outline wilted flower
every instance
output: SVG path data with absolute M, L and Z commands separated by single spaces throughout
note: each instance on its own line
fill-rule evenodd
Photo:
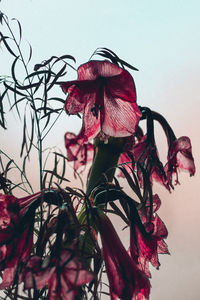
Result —
M 118 137 L 122 137 L 129 136 L 135 133 L 136 128 L 141 115 L 136 103 L 136 92 L 133 79 L 127 71 L 108 61 L 90 61 L 78 67 L 78 80 L 66 82 L 61 84 L 63 91 L 68 94 L 67 100 L 65 106 L 66 111 L 71 114 L 83 113 L 83 126 L 80 135 L 87 143 L 88 138 L 96 137 L 101 132 L 109 136 Z
M 146 135 L 141 138 L 141 140 L 134 144 L 135 143 L 130 144 L 128 149 L 127 150 L 126 157 L 124 152 L 124 155 L 123 153 L 124 163 L 127 156 L 127 161 L 130 162 L 130 156 L 132 159 L 133 165 L 135 170 L 137 170 L 141 185 L 143 185 L 142 175 L 141 171 L 140 166 L 146 171 L 148 172 L 149 178 L 151 181 L 155 180 L 162 184 L 166 187 L 168 188 L 166 184 L 166 176 L 163 165 L 159 158 L 158 151 L 155 142 L 152 145 L 152 142 L 148 140 L 147 136 Z
M 74 163 L 74 171 L 76 172 L 79 168 L 83 166 L 85 167 L 87 164 L 87 163 L 91 162 L 94 156 L 94 148 L 93 144 L 89 143 L 83 143 L 82 137 L 81 139 L 78 134 L 78 136 L 75 135 L 75 134 L 68 132 L 65 135 L 65 144 L 67 151 L 67 157 L 68 161 L 73 161 Z
M 51 257 L 45 262 L 41 257 L 35 256 L 31 258 L 28 262 L 25 270 L 23 276 L 25 290 L 32 288 L 41 289 L 48 284 L 48 300 L 60 299 L 61 296 L 63 300 L 73 300 L 76 294 L 79 287 L 93 280 L 93 274 L 83 268 L 82 264 L 74 254 L 73 249 L 69 250 L 63 249 L 59 254 Z
M 152 232 L 148 236 L 143 234 L 138 226 L 135 227 L 136 231 L 137 246 L 136 248 L 135 239 L 131 233 L 130 253 L 133 259 L 139 263 L 140 269 L 144 271 L 146 275 L 150 277 L 149 266 L 149 262 L 158 269 L 160 265 L 158 257 L 158 254 L 169 254 L 167 246 L 164 239 L 167 238 L 168 232 L 164 224 L 157 214 L 156 212 L 160 207 L 161 203 L 160 199 L 156 193 L 153 198 L 153 215 L 151 219 L 151 223 L 148 223 L 150 211 L 150 206 L 145 209 L 139 211 L 142 222 L 147 232 Z
M 180 169 L 185 170 L 189 172 L 190 176 L 192 176 L 195 174 L 195 170 L 194 159 L 192 155 L 192 150 L 191 143 L 189 138 L 185 136 L 179 138 L 174 141 L 169 149 L 168 156 L 168 161 L 165 167 L 165 169 L 167 176 L 168 182 L 171 187 L 173 187 L 172 180 L 173 174 L 176 174 L 176 183 L 178 183 L 178 169 Z
M 114 300 L 118 298 L 124 300 L 124 299 L 129 300 L 148 299 L 150 290 L 150 284 L 148 279 L 144 273 L 139 269 L 133 259 L 129 255 L 120 240 L 111 222 L 106 215 L 100 213 L 97 227 L 100 233 L 102 242 L 103 251 L 103 255 L 105 262 L 106 270 L 109 282 L 110 294 L 112 300 Z
M 16 280 L 20 281 L 20 276 L 17 272 L 19 264 L 25 262 L 31 252 L 33 244 L 33 234 L 34 216 L 34 212 L 25 219 L 25 215 L 27 212 L 29 207 L 38 197 L 41 194 L 39 193 L 32 195 L 19 199 L 11 195 L 6 195 L 0 194 L 0 253 L 0 270 L 3 271 L 3 280 L 0 285 L 0 289 L 9 288 L 14 282 Z

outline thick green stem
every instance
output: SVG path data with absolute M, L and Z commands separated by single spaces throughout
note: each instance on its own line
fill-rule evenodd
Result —
M 112 182 L 117 164 L 119 159 L 120 154 L 123 152 L 124 140 L 124 138 L 109 138 L 108 143 L 105 143 L 97 139 L 96 141 L 97 151 L 92 167 L 87 186 L 86 194 L 89 196 L 92 190 L 99 184 L 103 182 L 105 182 L 105 177 L 110 182 Z

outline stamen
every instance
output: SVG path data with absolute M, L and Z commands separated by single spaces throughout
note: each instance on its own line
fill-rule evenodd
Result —
M 97 118 L 98 118 L 98 111 L 100 111 L 101 112 L 103 108 L 103 106 L 96 103 L 95 102 L 94 107 L 91 108 L 91 111 L 93 115 Z

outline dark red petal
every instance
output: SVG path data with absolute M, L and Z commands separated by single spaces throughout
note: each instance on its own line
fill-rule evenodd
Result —
M 62 251 L 61 256 L 60 265 L 62 266 L 64 265 L 65 266 L 62 274 L 63 278 L 65 278 L 67 282 L 70 282 L 71 286 L 76 287 L 74 286 L 79 286 L 87 283 L 91 281 L 94 277 L 92 273 L 87 271 L 88 270 L 83 269 L 81 262 L 80 263 L 76 257 L 69 259 L 70 257 L 70 253 L 67 251 Z M 67 265 L 66 263 L 67 261 Z
M 78 68 L 78 79 L 81 80 L 95 80 L 99 77 L 111 77 L 119 75 L 123 70 L 116 65 L 108 61 L 98 61 L 92 60 L 94 61 L 89 61 L 89 62 L 82 65 Z
M 179 168 L 183 170 L 185 170 L 189 172 L 190 176 L 193 176 L 195 173 L 195 169 L 194 160 L 189 157 L 184 153 L 178 152 L 177 155 L 177 163 Z
M 103 247 L 103 251 L 106 268 L 107 273 L 110 285 L 110 293 L 114 300 L 116 295 L 121 299 L 133 299 L 137 299 L 137 295 L 142 294 L 148 298 L 149 293 L 150 289 L 150 285 L 149 281 L 143 272 L 137 268 L 137 266 L 128 254 L 120 240 L 112 224 L 106 215 L 101 215 L 100 220 L 98 227 L 101 237 Z
M 0 289 L 10 288 L 13 283 L 15 277 L 17 266 L 17 261 L 14 265 L 13 263 L 13 267 L 7 268 L 4 270 L 2 279 L 2 283 L 0 285 Z
M 84 139 L 83 137 L 82 130 L 80 134 L 76 136 L 74 133 L 68 132 L 65 135 L 65 144 L 67 151 L 67 157 L 68 161 L 73 161 L 77 163 L 78 165 L 78 167 L 74 169 L 78 169 L 79 166 L 85 165 L 92 160 L 94 151 L 93 145 L 90 143 L 84 143 Z
M 33 256 L 28 262 L 25 268 L 23 273 L 23 277 L 24 285 L 25 289 L 29 289 L 34 287 L 35 284 L 38 290 L 39 289 L 40 289 L 47 285 L 52 275 L 55 271 L 55 266 L 51 267 L 53 268 L 46 267 L 48 268 L 43 268 L 41 267 L 42 263 L 42 261 L 41 257 L 37 256 Z
M 122 70 L 121 74 L 117 76 L 113 76 L 113 77 L 107 79 L 106 89 L 108 94 L 112 96 L 114 98 L 120 98 L 121 100 L 130 102 L 135 103 L 136 101 L 136 90 L 134 82 L 132 77 L 126 70 Z
M 158 195 L 159 194 L 155 194 L 154 196 L 153 194 L 153 212 L 155 212 L 159 209 L 161 205 L 161 201 Z
M 65 109 L 68 114 L 76 114 L 84 111 L 85 101 L 87 101 L 87 98 L 88 94 L 83 94 L 83 93 L 80 89 L 75 86 L 71 86 L 69 90 L 69 94 L 66 101 L 65 105 Z
M 152 221 L 154 225 L 154 231 L 153 235 L 154 235 L 161 238 L 167 238 L 168 234 L 168 233 L 167 229 L 165 225 L 158 215 L 156 213 L 155 216 Z
M 98 90 L 98 81 L 83 80 L 81 81 L 75 81 L 76 84 L 73 85 L 68 88 L 68 96 L 65 104 L 65 108 L 68 114 L 76 114 L 79 112 L 83 112 L 85 106 L 87 102 L 90 102 L 95 103 L 96 99 L 96 95 Z
M 165 171 L 167 175 L 168 185 L 172 187 L 173 187 L 173 175 L 177 176 L 176 177 L 175 180 L 175 184 L 179 183 L 178 178 L 178 169 L 187 171 L 191 174 L 189 175 L 192 176 L 195 174 L 195 170 L 194 159 L 192 155 L 192 150 L 191 143 L 189 138 L 185 136 L 183 136 L 174 141 L 172 145 L 169 150 L 168 157 L 168 161 L 166 165 L 165 166 Z
M 6 256 L 7 249 L 5 245 L 4 245 L 0 247 L 0 261 L 2 261 Z
M 69 81 L 61 83 L 61 85 L 60 85 L 64 93 L 68 93 L 68 89 L 72 86 L 77 84 L 79 81 L 75 80 L 73 81 Z
M 10 220 L 10 216 L 7 210 L 7 206 L 6 195 L 4 195 L 0 194 L 0 228 L 1 230 L 7 228 L 10 223 L 11 219 Z
M 185 136 L 184 136 L 177 139 L 176 144 L 176 146 L 174 152 L 177 153 L 177 163 L 179 168 L 189 171 L 190 175 L 190 176 L 194 175 L 195 171 L 194 158 L 193 160 L 192 151 L 191 143 L 189 138 Z
M 168 247 L 165 241 L 163 240 L 159 240 L 158 243 L 157 252 L 160 254 L 170 254 L 169 249 L 168 251 Z

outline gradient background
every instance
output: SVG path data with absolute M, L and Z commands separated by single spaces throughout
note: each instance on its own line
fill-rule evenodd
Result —
M 152 270 L 152 282 L 151 300 L 200 300 L 200 226 L 199 167 L 199 156 L 200 144 L 199 133 L 200 103 L 199 99 L 200 75 L 200 2 L 193 0 L 189 1 L 129 0 L 120 1 L 116 0 L 105 1 L 85 0 L 59 0 L 55 1 L 45 0 L 5 0 L 0 2 L 0 9 L 10 18 L 15 17 L 21 22 L 24 38 L 33 46 L 33 54 L 32 65 L 55 55 L 72 54 L 77 60 L 77 65 L 86 62 L 97 47 L 106 47 L 112 49 L 123 59 L 137 67 L 140 71 L 133 74 L 137 88 L 138 104 L 149 107 L 163 114 L 174 129 L 177 136 L 187 135 L 191 138 L 197 171 L 195 177 L 189 178 L 187 173 L 180 173 L 181 185 L 177 187 L 171 195 L 159 186 L 155 186 L 155 191 L 159 193 L 162 203 L 160 214 L 170 232 L 167 241 L 171 255 L 160 258 L 161 266 L 160 271 Z M 1 148 L 12 157 L 19 161 L 18 149 L 21 142 L 21 124 L 11 112 L 7 120 L 9 129 L 5 133 L 1 128 Z M 46 142 L 49 146 L 55 145 L 63 149 L 63 136 L 66 130 L 78 132 L 80 125 L 80 121 L 73 117 L 68 118 L 65 114 L 58 123 L 55 129 Z M 0 50 L 0 66 L 1 74 L 8 74 L 11 60 L 3 46 Z M 29 170 L 36 189 L 38 188 L 34 157 Z M 162 155 L 164 155 L 162 135 L 158 127 L 157 137 L 160 141 Z M 68 177 L 72 179 L 72 172 L 70 168 Z M 73 78 L 77 75 L 73 73 L 67 79 Z

